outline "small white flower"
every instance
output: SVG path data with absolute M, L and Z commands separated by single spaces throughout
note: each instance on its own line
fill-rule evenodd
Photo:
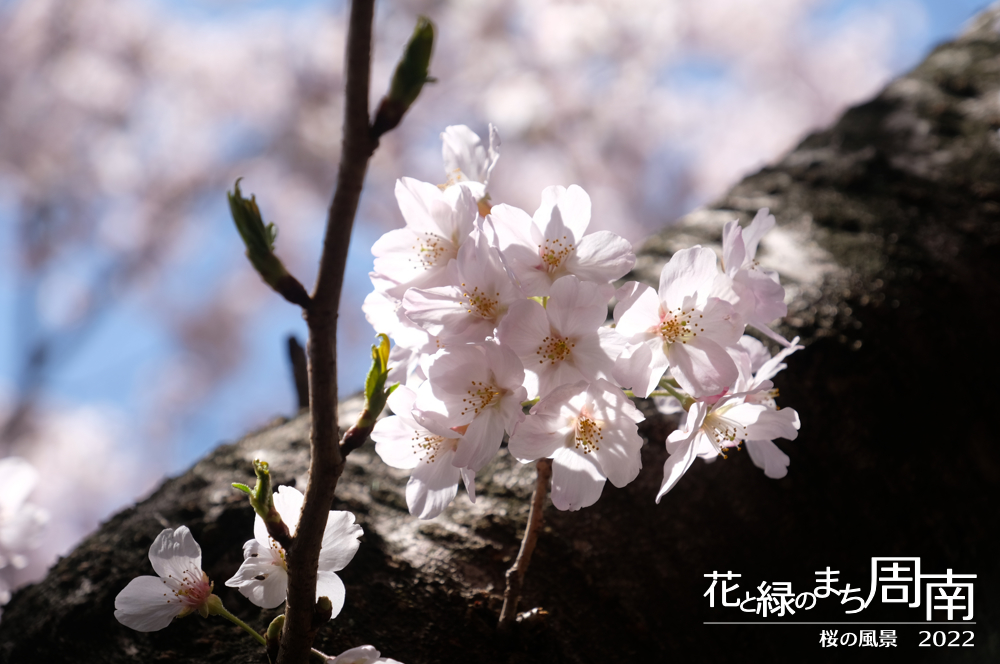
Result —
M 288 580 L 286 560 L 286 551 L 269 536 L 263 519 L 257 514 L 254 526 L 255 539 L 247 541 L 244 546 L 245 560 L 237 572 L 225 585 L 236 588 L 254 604 L 263 608 L 275 608 L 285 600 Z M 345 599 L 345 585 L 335 573 L 345 567 L 355 555 L 359 547 L 358 538 L 364 533 L 352 513 L 343 511 L 330 511 L 323 537 L 317 575 L 317 598 L 327 596 L 333 607 L 331 618 L 337 616 L 343 607 Z M 294 536 L 304 499 L 303 493 L 292 487 L 281 485 L 273 496 L 274 505 L 290 532 Z
M 413 411 L 416 393 L 402 384 L 388 397 L 387 404 L 395 415 L 378 420 L 370 436 L 376 444 L 375 450 L 386 464 L 392 467 L 412 471 L 406 489 L 406 501 L 411 514 L 421 519 L 430 519 L 439 515 L 456 496 L 460 479 L 464 482 L 471 502 L 475 502 L 475 471 L 455 465 L 456 452 L 464 443 L 464 434 L 451 429 L 438 420 L 442 417 L 431 412 L 425 416 Z
M 637 423 L 643 420 L 643 416 L 623 392 L 609 381 L 599 379 L 589 384 L 584 381 L 571 385 L 563 385 L 539 401 L 509 439 L 509 449 L 512 455 L 524 462 L 546 457 L 553 459 L 552 500 L 557 509 L 573 511 L 594 504 L 599 498 L 608 479 L 617 487 L 623 487 L 635 479 L 641 467 L 640 449 L 643 441 L 637 430 Z
M 743 322 L 731 304 L 717 296 L 727 278 L 719 273 L 716 255 L 709 249 L 697 246 L 676 252 L 662 270 L 658 292 L 645 285 L 634 282 L 626 283 L 617 293 L 619 301 L 614 311 L 617 330 L 631 346 L 617 359 L 614 375 L 619 384 L 631 387 L 637 396 L 646 397 L 655 387 L 667 368 L 685 391 L 696 398 L 716 394 L 731 387 L 738 376 L 738 369 L 726 349 L 736 345 L 743 331 Z
M 201 568 L 201 549 L 185 525 L 175 529 L 165 529 L 155 539 L 149 551 L 149 559 L 158 577 L 144 576 L 133 579 L 117 596 L 115 602 L 115 617 L 121 624 L 141 632 L 151 632 L 166 628 L 175 617 L 182 617 L 196 611 L 204 617 L 210 613 L 212 598 L 219 599 L 212 594 L 212 584 Z
M 489 148 L 483 146 L 481 138 L 465 125 L 454 125 L 447 127 L 441 135 L 442 141 L 442 154 L 449 186 L 462 183 L 480 200 L 485 196 L 490 176 L 499 158 L 500 138 L 496 128 L 490 123 L 489 128 Z
M 507 205 L 492 206 L 491 214 L 502 250 L 527 296 L 547 296 L 553 283 L 561 277 L 571 274 L 581 280 L 606 284 L 625 275 L 636 263 L 632 246 L 627 240 L 607 230 L 586 234 L 591 218 L 591 200 L 581 187 L 573 185 L 568 188 L 556 186 L 546 188 L 542 193 L 541 205 L 531 218 L 523 210 Z
M 379 651 L 370 645 L 363 646 L 352 648 L 335 657 L 327 658 L 327 664 L 403 664 L 394 659 L 381 657 Z
M 612 377 L 615 360 L 624 349 L 624 340 L 614 329 L 601 327 L 607 316 L 607 303 L 613 293 L 612 287 L 582 281 L 569 274 L 557 280 L 551 287 L 549 299 L 544 307 L 535 300 L 522 300 L 514 303 L 498 328 L 498 339 L 509 347 L 519 356 L 527 373 L 525 385 L 528 399 L 546 395 L 559 385 Z

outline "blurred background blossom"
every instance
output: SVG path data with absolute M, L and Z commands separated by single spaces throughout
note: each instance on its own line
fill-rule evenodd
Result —
M 177 473 L 215 446 L 296 408 L 285 351 L 286 335 L 306 336 L 300 313 L 264 286 L 249 266 L 225 205 L 224 191 L 242 175 L 244 191 L 256 194 L 266 220 L 279 224 L 278 253 L 304 284 L 312 284 L 338 158 L 345 12 L 344 2 L 234 0 L 0 0 L 0 455 L 28 458 L 41 475 L 31 501 L 51 513 L 48 529 L 29 566 L 5 580 L 14 585 L 36 577 L 109 514 L 149 492 L 165 473 Z M 369 247 L 384 231 L 403 225 L 391 190 L 398 176 L 444 182 L 439 133 L 449 124 L 466 124 L 485 137 L 487 123 L 497 124 L 504 145 L 490 188 L 494 199 L 534 211 L 544 185 L 579 183 L 594 198 L 593 230 L 610 229 L 635 241 L 713 198 L 906 70 L 985 5 L 979 0 L 383 0 L 377 7 L 372 97 L 377 101 L 418 14 L 428 15 L 439 28 L 432 73 L 436 78 L 398 129 L 385 137 L 372 163 L 351 248 L 341 320 L 341 394 L 360 389 L 373 333 L 360 312 L 372 263 Z

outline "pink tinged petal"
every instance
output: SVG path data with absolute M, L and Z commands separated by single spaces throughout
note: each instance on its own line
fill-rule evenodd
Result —
M 721 299 L 712 297 L 707 300 L 701 313 L 702 317 L 697 319 L 699 329 L 698 338 L 707 338 L 723 346 L 733 346 L 737 344 L 745 329 L 744 323 L 731 303 Z
M 620 488 L 634 480 L 641 468 L 640 449 L 644 441 L 637 431 L 637 424 L 645 418 L 619 388 L 606 380 L 600 379 L 591 384 L 588 393 L 592 400 L 593 419 L 599 421 L 600 433 L 602 437 L 591 454 L 607 477 L 616 486 Z
M 669 365 L 668 356 L 664 354 L 661 343 L 655 338 L 625 351 L 616 360 L 613 371 L 613 377 L 618 384 L 626 388 L 630 387 L 635 395 L 644 398 L 655 389 L 663 375 Z
M 537 249 L 537 242 L 532 240 L 531 229 L 534 223 L 529 215 L 521 209 L 505 204 L 499 204 L 492 207 L 489 217 L 493 221 L 493 226 L 498 237 L 500 249 L 506 254 L 511 247 L 518 246 L 528 251 L 529 256 L 534 260 L 538 260 Z
M 345 587 L 342 580 L 334 572 L 320 569 L 317 573 L 316 596 L 317 600 L 321 597 L 326 597 L 330 600 L 332 607 L 331 619 L 336 617 L 341 611 L 345 603 L 346 593 Z
M 572 433 L 565 428 L 565 419 L 555 414 L 531 412 L 509 438 L 508 449 L 513 456 L 524 462 L 550 457 L 570 440 Z
M 764 234 L 765 234 L 777 224 L 774 216 L 769 213 L 769 208 L 761 208 L 743 234 L 746 250 L 747 258 L 751 260 L 755 258 L 759 243 Z
M 766 360 L 756 371 L 756 378 L 759 380 L 769 379 L 773 377 L 787 366 L 783 361 L 793 353 L 804 348 L 798 344 L 800 337 L 795 337 L 789 344 L 789 346 L 783 349 L 772 358 Z
M 376 442 L 375 451 L 386 464 L 393 468 L 410 469 L 416 467 L 422 457 L 414 443 L 424 434 L 419 430 L 415 429 L 400 416 L 392 416 L 378 421 L 371 434 L 371 439 Z
M 767 336 L 783 346 L 789 346 L 793 342 L 790 342 L 782 336 L 765 325 L 757 325 L 751 324 L 751 326 L 763 333 Z
M 543 190 L 541 197 L 541 203 L 533 218 L 537 226 L 547 238 L 561 237 L 568 230 L 570 243 L 582 238 L 590 222 L 591 214 L 591 199 L 582 188 L 572 184 L 568 189 L 561 186 L 550 186 Z
M 501 415 L 496 408 L 486 408 L 477 415 L 469 424 L 455 452 L 452 464 L 460 468 L 468 467 L 475 471 L 481 470 L 499 451 L 503 439 L 504 425 Z
M 727 275 L 733 277 L 736 273 L 743 265 L 746 254 L 746 249 L 738 219 L 725 224 L 723 231 L 722 241 L 723 249 L 723 264 Z
M 656 292 L 644 283 L 625 293 L 621 292 L 628 286 L 628 284 L 617 292 L 619 301 L 614 310 L 615 328 L 625 339 L 634 343 L 649 338 L 661 324 L 660 310 L 660 299 Z
M 406 488 L 406 500 L 411 514 L 421 519 L 429 519 L 438 516 L 456 496 L 461 471 L 452 464 L 452 452 L 439 449 L 433 461 L 424 461 L 414 469 Z
M 493 323 L 469 312 L 464 300 L 462 288 L 447 286 L 423 290 L 411 288 L 403 295 L 402 306 L 404 313 L 408 318 L 431 334 L 457 341 L 475 340 L 481 331 L 486 330 L 483 334 L 484 339 L 493 328 Z
M 431 214 L 431 202 L 442 200 L 442 193 L 435 185 L 404 177 L 397 181 L 395 188 L 395 194 L 400 210 L 408 228 L 416 232 L 440 234 L 441 230 Z
M 684 391 L 697 398 L 718 394 L 733 385 L 739 376 L 737 367 L 725 349 L 716 343 L 699 335 L 686 343 L 674 343 L 669 345 L 666 355 L 671 368 L 671 374 L 677 381 Z
M 201 549 L 186 526 L 181 526 L 176 529 L 165 529 L 156 537 L 149 551 L 149 558 L 155 572 L 162 578 L 173 578 L 179 583 L 183 576 L 191 570 L 201 570 Z
M 561 447 L 553 453 L 552 502 L 560 510 L 575 511 L 594 504 L 601 497 L 606 478 L 594 460 L 569 448 Z
M 671 490 L 690 467 L 696 457 L 696 448 L 694 439 L 690 438 L 673 452 L 664 463 L 664 479 L 656 498 L 656 503 L 659 504 L 663 496 Z
M 545 396 L 562 385 L 573 384 L 595 378 L 584 373 L 576 366 L 576 362 L 566 360 L 553 363 L 547 362 L 534 370 L 538 376 L 538 396 Z
M 509 391 L 518 389 L 524 381 L 524 369 L 521 361 L 516 352 L 504 344 L 487 343 L 482 346 L 489 367 L 497 386 Z
M 335 572 L 343 569 L 352 560 L 360 545 L 358 538 L 364 533 L 360 525 L 356 524 L 354 514 L 344 511 L 330 511 L 324 532 L 319 559 L 318 570 Z
M 370 645 L 366 645 L 347 650 L 336 657 L 328 660 L 326 664 L 373 664 L 380 661 L 380 652 Z
M 162 578 L 150 576 L 142 576 L 134 579 L 118 594 L 115 600 L 115 617 L 120 623 L 137 631 L 144 632 L 156 631 L 164 628 L 187 607 L 177 599 L 172 588 Z
M 513 303 L 498 328 L 498 339 L 520 357 L 527 361 L 529 370 L 535 362 L 528 360 L 534 354 L 544 338 L 550 334 L 550 328 L 546 311 L 537 301 L 525 299 Z
M 462 481 L 466 489 L 470 502 L 475 503 L 476 499 L 475 474 L 475 471 L 468 468 L 460 468 L 459 470 Z
M 789 457 L 776 446 L 772 440 L 746 440 L 745 446 L 754 464 L 765 471 L 766 476 L 775 479 L 780 479 L 787 475 L 787 469 L 790 463 Z
M 670 309 L 685 306 L 685 298 L 699 291 L 703 297 L 707 296 L 719 272 L 717 257 L 711 249 L 695 246 L 675 253 L 661 271 L 659 287 L 659 299 Z
M 566 271 L 584 281 L 590 282 L 605 283 L 618 279 L 626 274 L 634 267 L 636 259 L 631 243 L 619 236 L 608 231 L 599 231 L 582 237 L 576 246 L 576 250 L 566 258 L 563 264 Z
M 607 304 L 612 294 L 608 288 L 604 288 L 597 284 L 580 281 L 576 276 L 564 276 L 553 283 L 549 293 L 550 299 L 544 311 L 547 315 L 552 328 L 563 337 L 573 337 L 591 334 L 604 323 L 607 317 Z
M 409 414 L 413 408 L 416 398 L 416 394 L 412 389 L 405 386 L 400 386 L 389 395 L 386 402 L 394 414 L 399 415 Z
M 784 317 L 787 313 L 787 306 L 784 300 L 785 296 L 784 288 L 773 280 L 765 273 L 759 270 L 741 270 L 736 276 L 735 280 L 737 284 L 741 285 L 752 294 L 753 309 L 748 318 L 751 322 L 761 325 L 766 325 L 780 318 Z
M 750 367 L 752 372 L 757 372 L 771 357 L 769 352 L 762 342 L 748 335 L 744 335 L 738 340 L 738 345 L 747 355 L 750 361 Z M 770 378 L 774 374 L 767 376 L 761 376 L 764 378 Z
M 798 414 L 793 408 L 783 408 L 778 410 L 762 406 L 765 410 L 760 412 L 755 422 L 748 426 L 747 438 L 756 439 L 767 439 L 784 438 L 788 440 L 793 440 L 797 438 L 800 421 Z
M 442 145 L 442 153 L 446 174 L 450 179 L 458 177 L 458 172 L 466 178 L 478 182 L 485 182 L 487 176 L 486 171 L 488 160 L 486 150 L 482 144 L 481 138 L 465 125 L 453 125 L 448 127 L 441 133 Z

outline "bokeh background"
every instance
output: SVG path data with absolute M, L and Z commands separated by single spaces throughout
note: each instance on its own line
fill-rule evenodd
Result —
M 0 0 L 0 457 L 23 455 L 43 477 L 30 499 L 51 513 L 49 529 L 26 569 L 0 571 L 14 585 L 35 578 L 105 517 L 149 492 L 164 475 L 180 472 L 213 447 L 296 408 L 285 338 L 306 333 L 299 312 L 265 287 L 249 266 L 227 212 L 224 193 L 242 175 L 244 192 L 256 194 L 264 216 L 279 225 L 277 252 L 304 284 L 312 285 L 339 152 L 345 3 L 304 0 Z M 372 102 L 380 97 L 418 14 L 428 15 L 439 29 L 431 73 L 440 81 L 426 89 L 400 128 L 385 137 L 371 165 L 352 244 L 341 317 L 340 384 L 345 396 L 361 388 L 372 334 L 359 308 L 370 288 L 371 245 L 384 231 L 403 225 L 391 190 L 398 177 L 444 182 L 439 134 L 448 124 L 466 124 L 485 137 L 488 122 L 497 125 L 504 145 L 490 188 L 494 200 L 534 210 L 544 185 L 579 183 L 594 199 L 593 229 L 611 229 L 634 242 L 712 198 L 917 63 L 936 43 L 954 35 L 985 3 L 979 0 L 384 0 L 377 5 Z

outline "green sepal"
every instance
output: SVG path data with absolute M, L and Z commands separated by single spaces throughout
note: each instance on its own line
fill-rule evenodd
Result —
M 385 386 L 389 369 L 388 364 L 390 348 L 390 343 L 387 335 L 380 333 L 377 337 L 377 343 L 371 347 L 372 363 L 365 381 L 365 407 L 358 422 L 358 426 L 371 426 L 384 408 L 387 399 L 397 385 L 393 385 L 387 390 Z
M 240 483 L 232 483 L 232 487 L 243 492 L 248 494 L 253 495 L 253 493 L 251 489 L 248 485 Z

